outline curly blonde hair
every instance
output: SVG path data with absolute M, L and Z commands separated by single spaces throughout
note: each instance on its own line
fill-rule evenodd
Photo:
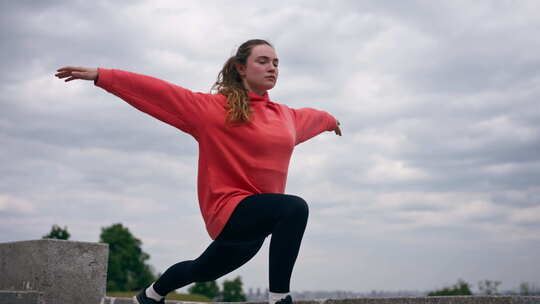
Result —
M 216 81 L 210 90 L 226 96 L 228 102 L 226 108 L 228 110 L 226 120 L 229 123 L 237 123 L 244 124 L 249 123 L 251 116 L 251 111 L 248 98 L 247 91 L 243 83 L 242 78 L 236 68 L 237 64 L 245 65 L 248 58 L 251 54 L 253 47 L 264 44 L 273 47 L 269 42 L 261 39 L 253 39 L 245 42 L 238 48 L 236 55 L 229 58 L 225 63 L 222 69 L 219 73 Z

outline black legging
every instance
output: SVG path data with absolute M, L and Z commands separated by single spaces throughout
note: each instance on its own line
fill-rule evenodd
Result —
M 174 290 L 195 282 L 205 282 L 215 280 L 238 268 L 247 262 L 258 252 L 267 236 L 272 233 L 269 256 L 269 291 L 277 293 L 286 293 L 290 291 L 290 280 L 293 268 L 298 254 L 308 218 L 308 207 L 306 202 L 298 196 L 284 194 L 264 193 L 248 196 L 238 205 L 220 234 L 197 259 L 180 262 L 170 267 L 154 284 L 155 291 L 163 296 Z

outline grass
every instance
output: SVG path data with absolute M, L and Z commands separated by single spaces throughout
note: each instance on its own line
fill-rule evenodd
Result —
M 191 302 L 211 302 L 211 299 L 201 295 L 184 294 L 176 293 L 172 293 L 168 294 L 166 298 L 168 300 L 184 301 Z M 109 297 L 114 297 L 131 298 L 136 295 L 140 291 L 129 291 L 125 292 L 108 292 L 105 294 Z

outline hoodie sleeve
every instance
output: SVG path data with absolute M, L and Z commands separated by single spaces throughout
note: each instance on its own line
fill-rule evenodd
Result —
M 295 146 L 325 131 L 333 131 L 337 126 L 337 120 L 327 112 L 311 108 L 306 108 L 296 109 L 290 108 L 295 121 L 296 137 L 296 141 Z
M 153 77 L 125 71 L 113 69 L 98 68 L 98 78 L 95 85 L 119 97 L 137 109 L 150 115 L 185 132 L 195 136 L 198 125 L 201 121 L 200 116 L 205 112 L 206 100 L 208 94 L 196 93 L 181 87 Z

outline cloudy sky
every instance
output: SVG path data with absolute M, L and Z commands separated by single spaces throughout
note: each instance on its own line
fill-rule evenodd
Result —
M 149 262 L 160 272 L 176 262 L 197 257 L 211 241 L 204 227 L 196 196 L 197 145 L 192 137 L 141 112 L 87 81 L 65 83 L 52 76 L 57 68 L 67 65 L 118 68 L 154 76 L 197 91 L 208 92 L 223 63 L 243 41 L 253 38 L 269 39 L 275 46 L 281 63 L 279 84 L 269 93 L 272 100 L 297 108 L 311 107 L 328 111 L 342 122 L 344 137 L 327 132 L 297 147 L 292 158 L 286 192 L 302 196 L 310 204 L 310 218 L 291 284 L 292 290 L 432 290 L 454 284 L 460 278 L 474 285 L 485 279 L 502 281 L 500 289 L 517 289 L 521 281 L 540 285 L 540 40 L 540 2 L 536 1 L 285 1 L 281 2 L 227 1 L 4 1 L 0 2 L 0 65 L 0 242 L 39 239 L 55 224 L 67 226 L 73 240 L 97 241 L 102 227 L 121 222 L 143 241 L 143 249 L 152 256 Z M 223 279 L 242 276 L 246 288 L 267 288 L 268 241 L 255 259 Z

